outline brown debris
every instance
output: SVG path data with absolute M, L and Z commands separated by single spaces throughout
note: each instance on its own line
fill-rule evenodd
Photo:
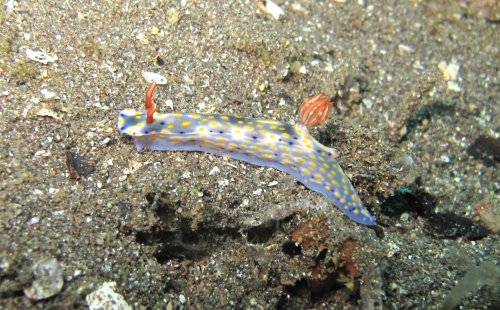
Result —
M 344 286 L 349 289 L 353 290 L 356 286 L 357 279 L 354 279 L 360 275 L 357 267 L 353 260 L 353 255 L 356 250 L 357 242 L 356 240 L 349 238 L 344 241 L 337 249 L 336 254 L 337 257 L 333 260 L 320 261 L 311 268 L 311 273 L 308 279 L 308 288 L 312 294 L 320 294 L 340 288 Z
M 308 283 L 308 288 L 312 294 L 319 294 L 327 292 L 332 290 L 336 285 L 336 274 L 328 271 L 322 266 L 316 266 L 311 270 L 311 274 Z
M 353 260 L 352 256 L 356 250 L 357 242 L 356 240 L 350 238 L 346 240 L 340 245 L 338 249 L 339 259 L 339 265 L 343 267 L 343 271 L 345 272 L 348 277 L 353 278 L 359 275 L 357 267 Z
M 330 235 L 330 231 L 325 223 L 319 219 L 317 220 L 307 220 L 300 223 L 291 233 L 291 238 L 294 242 L 299 243 L 302 248 L 306 250 L 312 247 L 317 247 Z
M 497 233 L 500 232 L 500 211 L 498 207 L 497 208 L 491 203 L 485 200 L 478 202 L 474 207 L 474 210 L 472 215 L 473 219 L 479 220 L 485 227 L 493 233 Z

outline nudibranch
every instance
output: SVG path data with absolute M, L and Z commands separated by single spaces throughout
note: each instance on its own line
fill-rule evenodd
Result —
M 152 103 L 152 97 L 156 85 L 153 83 L 148 90 L 146 97 L 146 111 L 139 111 L 135 109 L 126 109 L 120 112 L 118 119 L 118 128 L 121 133 L 133 136 L 137 150 L 192 151 L 206 152 L 240 160 L 260 166 L 272 167 L 291 175 L 310 189 L 323 194 L 351 219 L 361 224 L 376 225 L 376 221 L 364 206 L 336 159 L 337 150 L 325 146 L 315 140 L 309 133 L 306 125 L 302 124 L 292 125 L 273 120 L 248 118 L 228 115 L 189 113 L 175 113 L 165 114 L 157 112 Z

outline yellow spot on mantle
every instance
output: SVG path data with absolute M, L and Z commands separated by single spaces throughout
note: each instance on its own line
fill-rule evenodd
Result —
M 296 157 L 295 160 L 295 161 L 299 163 L 303 163 L 304 161 L 304 159 L 300 157 Z

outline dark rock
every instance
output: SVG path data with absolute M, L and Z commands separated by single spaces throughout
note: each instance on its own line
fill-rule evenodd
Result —
M 476 159 L 480 159 L 488 166 L 492 166 L 500 161 L 500 143 L 499 139 L 497 139 L 484 135 L 480 135 L 473 143 L 473 144 L 469 146 L 467 150 L 468 154 Z
M 72 179 L 78 179 L 80 176 L 85 177 L 91 174 L 95 169 L 95 165 L 85 160 L 81 157 L 75 153 L 67 150 L 66 155 L 66 162 L 70 175 Z
M 429 217 L 425 227 L 426 231 L 437 238 L 444 239 L 453 239 L 462 237 L 468 240 L 479 240 L 487 236 L 489 232 L 488 229 L 481 225 L 476 223 L 469 219 L 452 213 L 444 212 L 446 213 L 437 213 L 430 216 Z

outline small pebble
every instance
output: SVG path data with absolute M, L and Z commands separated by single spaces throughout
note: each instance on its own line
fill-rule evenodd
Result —
M 106 145 L 110 142 L 110 138 L 108 137 L 107 137 L 101 141 L 100 142 L 99 144 L 102 146 Z
M 150 31 L 151 35 L 157 35 L 160 31 L 159 27 L 155 26 L 153 26 Z
M 276 181 L 272 181 L 268 183 L 268 186 L 271 187 L 275 186 L 279 183 Z
M 258 188 L 260 189 L 258 189 L 254 191 L 253 192 L 254 195 L 260 195 L 262 193 L 262 189 Z
M 458 78 L 458 73 L 460 69 L 460 63 L 457 59 L 452 59 L 452 60 L 449 64 L 445 61 L 441 61 L 438 65 L 439 70 L 441 71 L 443 75 L 443 79 L 447 81 L 456 81 Z
M 405 212 L 402 214 L 401 213 L 400 220 L 404 222 L 408 221 L 409 217 L 409 213 Z
M 445 155 L 441 155 L 440 157 L 440 161 L 443 163 L 450 163 L 451 161 L 450 157 L 449 157 Z
M 408 45 L 404 44 L 400 44 L 399 43 L 398 48 L 401 53 L 412 53 L 414 52 L 414 48 Z
M 185 304 L 186 300 L 185 296 L 181 294 L 180 296 L 179 294 L 179 301 L 181 304 Z
M 219 179 L 218 184 L 221 186 L 228 186 L 230 182 L 229 181 L 228 179 L 224 178 L 220 180 Z
M 33 281 L 31 287 L 23 289 L 25 296 L 34 300 L 42 300 L 53 296 L 59 293 L 62 289 L 64 283 L 63 278 L 63 271 L 61 266 L 55 258 L 50 258 L 37 261 L 32 267 Z
M 211 176 L 215 174 L 220 172 L 220 169 L 216 166 L 212 168 L 209 173 L 209 176 Z
M 457 82 L 453 81 L 448 81 L 447 84 L 447 89 L 451 91 L 458 92 L 462 91 L 460 86 Z
M 367 107 L 369 109 L 371 109 L 373 106 L 373 101 L 367 98 L 364 98 L 362 101 L 366 108 Z
M 41 89 L 41 93 L 44 99 L 47 100 L 51 99 L 55 97 L 56 97 L 56 96 L 55 92 L 50 91 L 46 89 Z

